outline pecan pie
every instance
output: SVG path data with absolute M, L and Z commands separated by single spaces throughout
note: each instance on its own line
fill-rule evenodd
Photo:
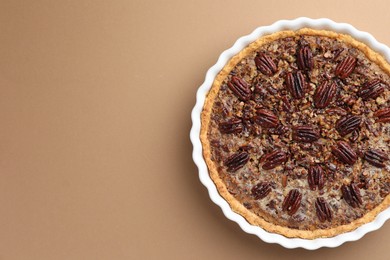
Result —
M 353 230 L 370 221 L 390 205 L 390 163 L 389 159 L 390 125 L 390 66 L 383 57 L 350 36 L 333 32 L 306 28 L 296 31 L 283 31 L 264 36 L 250 44 L 230 60 L 217 76 L 207 96 L 202 114 L 201 138 L 204 156 L 208 166 L 210 175 L 223 198 L 228 202 L 233 210 L 246 218 L 249 223 L 259 226 L 268 231 L 291 237 L 310 239 L 321 237 L 330 237 Z

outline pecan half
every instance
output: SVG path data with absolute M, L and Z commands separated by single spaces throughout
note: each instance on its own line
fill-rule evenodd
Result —
M 241 168 L 248 162 L 249 158 L 249 154 L 245 151 L 241 151 L 234 154 L 227 158 L 224 163 L 227 168 L 228 171 L 230 172 L 234 172 Z
M 315 204 L 316 212 L 318 217 L 321 222 L 330 221 L 332 220 L 332 212 L 331 212 L 329 204 L 326 202 L 324 198 L 320 197 L 318 197 Z
M 344 79 L 348 77 L 353 71 L 356 65 L 357 61 L 357 59 L 356 58 L 351 56 L 347 56 L 337 65 L 335 71 L 335 75 L 342 79 Z
M 291 189 L 288 194 L 285 198 L 282 205 L 282 210 L 287 212 L 290 216 L 296 213 L 296 212 L 299 208 L 301 203 L 302 195 L 297 189 Z
M 337 88 L 336 83 L 333 81 L 325 81 L 320 85 L 318 86 L 313 97 L 315 107 L 320 108 L 324 108 L 328 106 L 332 101 L 334 98 L 336 94 Z
M 309 46 L 303 46 L 298 50 L 297 59 L 297 64 L 299 69 L 302 70 L 312 70 L 314 66 L 313 58 L 311 50 Z
M 225 134 L 236 133 L 240 133 L 243 129 L 242 120 L 238 118 L 233 118 L 229 120 L 219 123 L 219 128 L 220 132 Z
M 272 128 L 276 127 L 279 123 L 279 120 L 277 116 L 271 111 L 267 109 L 258 109 L 256 112 L 257 115 L 254 119 L 256 123 L 265 128 Z
M 252 94 L 252 93 L 249 86 L 248 85 L 244 80 L 236 76 L 232 76 L 231 81 L 227 84 L 230 89 L 240 100 L 245 101 L 249 100 Z
M 377 117 L 376 122 L 381 122 L 383 123 L 390 122 L 390 107 L 386 107 L 388 108 L 384 108 L 377 110 L 374 114 L 374 116 Z
M 343 199 L 352 207 L 355 208 L 362 204 L 362 201 L 359 188 L 358 187 L 358 186 L 353 183 L 348 184 L 350 185 L 344 185 L 341 187 L 342 195 Z
M 311 143 L 319 139 L 320 138 L 320 134 L 311 126 L 305 125 L 307 126 L 297 126 L 293 128 L 292 137 L 293 140 L 300 142 Z
M 261 182 L 252 187 L 251 192 L 255 199 L 258 200 L 263 198 L 267 196 L 271 191 L 271 187 L 270 183 L 266 182 Z
M 273 151 L 273 152 L 263 155 L 260 160 L 260 163 L 263 163 L 262 168 L 265 170 L 269 170 L 275 168 L 275 167 L 284 163 L 287 161 L 287 155 L 285 152 L 278 150 Z
M 344 136 L 358 129 L 359 128 L 362 121 L 362 118 L 358 116 L 350 115 L 346 115 L 348 116 L 341 117 L 336 123 L 336 127 L 335 125 L 336 130 L 340 133 L 341 136 Z
M 303 97 L 305 93 L 306 84 L 304 76 L 301 71 L 297 71 L 296 73 L 290 73 L 292 72 L 287 73 L 285 81 L 286 81 L 286 85 L 287 89 L 295 99 L 299 99 Z
M 316 187 L 318 187 L 318 190 L 321 190 L 324 186 L 325 181 L 324 176 L 324 172 L 322 167 L 318 165 L 314 166 L 310 166 L 308 173 L 308 183 L 311 190 L 316 190 Z
M 268 76 L 270 76 L 274 75 L 277 71 L 277 66 L 269 56 L 263 53 L 258 53 L 254 60 L 257 67 L 262 73 Z
M 384 152 L 379 150 L 373 149 L 369 149 L 364 155 L 364 159 L 370 164 L 379 168 L 384 168 L 385 166 L 385 162 L 389 160 L 389 159 L 388 155 Z
M 364 87 L 363 87 L 359 90 L 358 94 L 363 100 L 374 99 L 376 98 L 385 91 L 385 85 L 378 79 L 373 79 L 366 83 Z
M 339 161 L 347 164 L 352 165 L 356 162 L 357 158 L 357 154 L 355 152 L 347 142 L 343 141 L 338 141 L 336 146 L 332 147 L 332 152 Z

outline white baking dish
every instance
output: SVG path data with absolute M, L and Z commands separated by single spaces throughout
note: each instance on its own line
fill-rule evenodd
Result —
M 270 34 L 278 31 L 289 30 L 296 30 L 303 28 L 323 29 L 333 31 L 350 35 L 354 38 L 366 44 L 375 51 L 379 53 L 390 63 L 390 49 L 385 45 L 380 43 L 369 33 L 360 31 L 348 24 L 344 23 L 337 23 L 328 19 L 311 19 L 303 17 L 292 20 L 281 20 L 269 26 L 264 26 L 256 28 L 251 34 L 239 38 L 231 48 L 223 52 L 219 57 L 217 63 L 208 70 L 204 82 L 197 91 L 196 100 L 196 104 L 192 111 L 191 115 L 193 124 L 190 135 L 193 146 L 193 159 L 199 170 L 199 177 L 202 183 L 207 187 L 211 200 L 215 203 L 220 206 L 226 217 L 235 222 L 246 232 L 257 236 L 264 241 L 270 243 L 276 243 L 288 248 L 303 248 L 311 250 L 317 249 L 321 247 L 336 247 L 348 241 L 354 241 L 359 239 L 367 233 L 380 228 L 390 216 L 390 209 L 385 210 L 378 215 L 375 220 L 362 226 L 351 232 L 345 233 L 329 238 L 320 238 L 311 240 L 296 238 L 288 238 L 278 234 L 268 232 L 257 226 L 251 225 L 240 215 L 232 211 L 229 205 L 219 194 L 214 184 L 209 175 L 207 167 L 202 154 L 202 147 L 199 136 L 200 134 L 201 122 L 200 117 L 206 96 L 217 74 L 234 55 L 238 53 L 249 44 L 264 35 Z

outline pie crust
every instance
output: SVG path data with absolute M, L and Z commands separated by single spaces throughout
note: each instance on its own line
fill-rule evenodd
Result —
M 209 170 L 209 174 L 216 186 L 219 193 L 229 204 L 233 211 L 243 216 L 250 224 L 258 226 L 269 232 L 280 234 L 287 237 L 296 238 L 313 239 L 321 237 L 332 237 L 345 232 L 351 231 L 366 223 L 373 221 L 378 214 L 389 206 L 390 200 L 390 196 L 385 196 L 382 202 L 366 213 L 362 216 L 346 224 L 334 226 L 329 228 L 316 228 L 309 230 L 288 227 L 287 225 L 282 225 L 258 215 L 246 207 L 229 192 L 225 182 L 220 176 L 217 163 L 213 160 L 212 149 L 208 135 L 211 122 L 212 109 L 222 84 L 240 61 L 249 55 L 257 51 L 259 47 L 273 42 L 281 38 L 300 36 L 312 36 L 325 37 L 339 40 L 362 52 L 368 60 L 378 65 L 383 72 L 390 75 L 390 66 L 382 56 L 372 50 L 365 44 L 354 39 L 348 35 L 322 30 L 316 30 L 305 28 L 295 31 L 283 31 L 264 36 L 250 44 L 229 60 L 229 61 L 219 73 L 215 79 L 206 99 L 201 116 L 201 132 L 200 137 L 203 148 L 203 155 Z M 381 173 L 389 175 L 388 171 L 385 169 Z M 281 205 L 276 206 L 281 208 Z

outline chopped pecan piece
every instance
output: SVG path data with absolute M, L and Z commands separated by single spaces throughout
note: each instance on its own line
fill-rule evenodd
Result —
M 363 100 L 374 99 L 376 98 L 385 91 L 385 85 L 378 79 L 373 79 L 365 84 L 365 86 L 360 89 L 358 93 L 358 94 Z
M 335 75 L 342 79 L 344 79 L 348 77 L 353 71 L 356 65 L 357 61 L 357 59 L 356 58 L 351 56 L 347 56 L 337 65 L 335 71 Z
M 224 163 L 227 168 L 228 171 L 230 172 L 234 172 L 241 168 L 248 162 L 249 158 L 249 154 L 245 151 L 241 151 L 232 155 L 226 159 Z
M 234 118 L 227 121 L 222 122 L 219 124 L 219 128 L 220 132 L 226 134 L 235 133 L 239 133 L 243 130 L 242 121 L 242 120 L 238 118 Z
M 320 108 L 324 108 L 328 106 L 332 101 L 334 98 L 336 94 L 337 88 L 336 83 L 333 81 L 325 81 L 320 85 L 318 86 L 313 97 L 315 107 Z
M 301 71 L 297 71 L 296 73 L 290 73 L 292 72 L 287 73 L 285 81 L 286 81 L 286 85 L 287 89 L 295 99 L 299 99 L 303 97 L 305 93 L 306 85 L 305 79 L 304 76 Z
M 252 194 L 256 200 L 262 199 L 263 198 L 267 196 L 271 191 L 271 187 L 270 183 L 266 182 L 261 182 L 253 186 L 251 190 Z
M 290 216 L 296 213 L 299 208 L 301 203 L 302 195 L 297 189 L 291 189 L 288 194 L 285 198 L 282 205 L 282 210 L 287 212 Z
M 231 81 L 227 84 L 230 89 L 240 100 L 245 101 L 249 100 L 252 94 L 252 93 L 249 86 L 248 85 L 244 80 L 236 76 L 232 76 Z
M 306 126 L 298 126 L 293 128 L 292 136 L 293 140 L 300 142 L 311 143 L 319 139 L 320 137 L 319 133 L 311 126 Z
M 260 163 L 263 163 L 262 168 L 265 170 L 269 170 L 275 168 L 275 167 L 284 163 L 287 161 L 287 155 L 285 152 L 278 150 L 273 151 L 273 152 L 263 155 L 260 160 Z
M 268 76 L 270 76 L 274 75 L 277 71 L 277 66 L 269 56 L 263 53 L 259 53 L 255 58 L 254 60 L 257 67 L 262 73 Z
M 282 187 L 285 188 L 287 186 L 288 176 L 286 175 L 282 175 L 282 179 L 281 184 L 282 182 Z
M 314 66 L 313 58 L 312 53 L 310 47 L 306 45 L 306 46 L 301 47 L 298 51 L 297 58 L 297 64 L 299 69 L 302 70 L 312 70 Z
M 335 125 L 336 130 L 340 133 L 341 136 L 344 136 L 358 129 L 359 128 L 362 121 L 362 118 L 358 116 L 352 115 L 348 115 L 341 118 L 336 122 L 336 127 Z
M 318 197 L 315 204 L 316 212 L 318 217 L 321 222 L 330 221 L 332 220 L 332 212 L 331 212 L 329 204 L 326 202 L 324 198 L 320 197 Z
M 342 116 L 347 115 L 347 111 L 341 108 L 337 107 L 335 108 L 331 108 L 326 110 L 325 112 L 331 115 L 333 115 L 333 114 Z
M 351 135 L 349 139 L 352 143 L 356 142 L 358 140 L 359 136 L 359 134 L 360 134 L 358 130 L 354 130 L 351 134 Z
M 281 124 L 280 124 L 275 128 L 269 129 L 269 133 L 271 134 L 278 135 L 282 135 L 288 131 L 289 129 L 288 127 Z
M 292 106 L 287 97 L 288 96 L 283 96 L 282 99 L 282 109 L 287 112 L 292 112 Z
M 367 162 L 376 167 L 380 168 L 384 168 L 385 166 L 385 162 L 389 160 L 389 159 L 388 155 L 384 152 L 379 150 L 374 149 L 370 149 L 364 154 L 364 158 Z
M 254 117 L 256 123 L 265 128 L 272 128 L 276 127 L 279 123 L 279 120 L 277 116 L 271 111 L 267 109 L 259 109 L 256 111 L 257 115 L 255 118 Z
M 355 152 L 347 142 L 343 141 L 338 141 L 336 146 L 332 147 L 332 152 L 339 161 L 347 164 L 352 165 L 356 162 L 357 158 L 357 154 Z
M 374 114 L 374 116 L 377 117 L 376 122 L 380 122 L 385 123 L 390 122 L 390 107 L 386 107 L 388 108 L 384 108 L 377 110 Z
M 344 185 L 341 187 L 342 195 L 343 199 L 352 207 L 354 208 L 359 207 L 362 203 L 362 201 L 359 188 L 353 183 L 348 184 L 350 185 Z
M 315 190 L 317 186 L 319 191 L 320 190 L 324 187 L 325 180 L 324 177 L 324 172 L 322 167 L 318 165 L 315 166 L 310 166 L 308 173 L 308 183 L 311 190 Z

